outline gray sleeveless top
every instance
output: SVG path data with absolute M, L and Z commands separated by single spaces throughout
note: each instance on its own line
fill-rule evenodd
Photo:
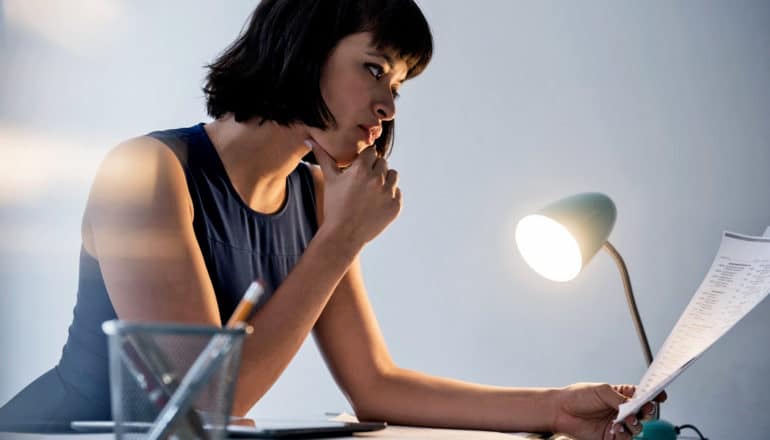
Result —
M 265 282 L 265 298 L 269 298 L 295 265 L 317 230 L 313 179 L 307 164 L 301 162 L 288 178 L 285 203 L 279 211 L 269 215 L 255 212 L 246 205 L 235 190 L 215 149 L 201 123 L 193 127 L 154 132 L 150 136 L 163 142 L 174 152 L 183 167 L 194 210 L 194 229 L 216 296 L 222 322 L 226 322 L 249 284 L 257 278 Z M 101 329 L 101 323 L 117 317 L 109 299 L 98 261 L 81 249 L 79 286 L 73 321 L 69 328 L 69 334 L 58 368 L 62 380 L 94 404 L 94 408 L 83 408 L 81 419 L 109 418 L 109 388 L 106 338 Z

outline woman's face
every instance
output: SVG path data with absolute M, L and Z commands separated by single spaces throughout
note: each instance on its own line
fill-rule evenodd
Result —
M 382 132 L 382 122 L 394 119 L 396 92 L 407 75 L 407 65 L 403 60 L 397 59 L 393 53 L 377 49 L 371 45 L 371 35 L 367 33 L 356 33 L 343 38 L 332 51 L 321 73 L 320 86 L 322 97 L 337 122 L 336 126 L 324 130 L 310 127 L 309 134 L 341 167 L 350 164 L 362 150 L 372 145 Z

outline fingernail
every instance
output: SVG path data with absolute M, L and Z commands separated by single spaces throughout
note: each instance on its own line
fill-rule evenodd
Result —
M 313 145 L 311 140 L 307 139 L 303 141 L 305 142 L 304 143 L 308 148 L 313 149 Z
M 612 427 L 609 432 L 611 434 L 615 434 L 615 432 L 614 427 Z
M 624 432 L 624 430 L 623 426 L 619 426 L 618 428 L 618 432 L 622 432 L 620 433 Z
M 639 422 L 638 419 L 634 419 L 632 423 L 632 426 L 634 426 L 638 425 Z

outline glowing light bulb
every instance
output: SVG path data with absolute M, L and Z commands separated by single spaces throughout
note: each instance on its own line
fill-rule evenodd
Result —
M 518 249 L 526 262 L 540 275 L 551 280 L 561 282 L 568 281 L 577 276 L 582 267 L 582 258 L 579 246 L 576 240 L 564 226 L 548 217 L 541 215 L 529 215 L 520 220 L 516 227 L 515 238 Z

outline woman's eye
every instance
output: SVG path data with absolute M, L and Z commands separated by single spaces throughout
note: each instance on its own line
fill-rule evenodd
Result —
M 369 63 L 365 63 L 365 67 L 369 72 L 376 80 L 380 80 L 384 75 L 384 68 L 377 64 Z M 396 88 L 391 88 L 391 92 L 394 99 L 398 98 L 400 95 Z
M 376 64 L 366 63 L 365 66 L 367 70 L 371 73 L 374 78 L 379 80 L 383 76 L 384 72 L 384 71 L 383 67 Z

